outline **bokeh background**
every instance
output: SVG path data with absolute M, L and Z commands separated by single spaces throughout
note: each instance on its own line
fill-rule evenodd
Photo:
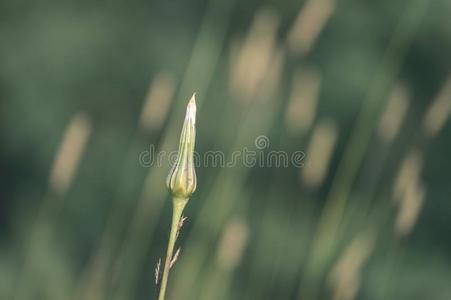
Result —
M 216 0 L 170 1 L 1 0 L 0 5 L 0 299 L 116 299 L 156 299 L 155 268 L 165 252 L 172 206 L 164 183 L 170 165 L 142 165 L 143 154 L 153 146 L 158 151 L 175 151 L 188 99 L 197 91 L 198 114 L 196 147 L 200 155 L 212 150 L 230 155 L 237 150 L 303 152 L 302 167 L 260 166 L 249 168 L 238 162 L 232 168 L 201 164 L 198 170 L 198 189 L 187 206 L 185 222 L 177 245 L 182 249 L 170 277 L 168 299 L 438 299 L 451 299 L 451 128 L 447 120 L 451 109 L 451 2 L 447 0 L 408 0 L 356 1 L 346 0 L 256 1 Z M 256 137 L 265 136 L 269 142 L 264 149 L 256 149 Z

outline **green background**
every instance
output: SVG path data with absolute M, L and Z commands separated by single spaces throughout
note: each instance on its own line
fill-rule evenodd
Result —
M 176 150 L 186 102 L 197 91 L 198 109 L 196 149 L 201 155 L 211 150 L 229 154 L 245 147 L 253 150 L 255 137 L 265 134 L 271 142 L 267 150 L 304 151 L 306 164 L 314 125 L 325 119 L 333 120 L 339 134 L 323 184 L 311 190 L 299 179 L 302 168 L 246 167 L 239 163 L 229 168 L 200 165 L 197 170 L 198 188 L 184 212 L 188 218 L 178 241 L 182 251 L 172 272 L 169 287 L 169 299 L 346 299 L 334 295 L 334 285 L 330 283 L 330 272 L 356 236 L 374 238 L 370 252 L 359 270 L 356 299 L 451 299 L 451 185 L 451 128 L 447 122 L 434 138 L 423 137 L 422 124 L 425 113 L 449 77 L 451 64 L 451 2 L 447 0 L 371 1 L 340 0 L 308 53 L 301 55 L 287 47 L 287 37 L 305 1 L 235 1 L 231 0 L 189 1 L 51 1 L 0 1 L 0 299 L 155 299 L 154 269 L 159 257 L 164 257 L 170 221 L 170 199 L 164 183 L 170 165 L 143 167 L 138 156 L 152 145 L 167 152 Z M 273 56 L 281 59 L 281 71 L 273 89 L 267 82 L 260 82 L 255 95 L 242 100 L 230 87 L 236 55 L 255 19 L 262 11 L 276 19 Z M 399 208 L 392 200 L 392 191 L 400 165 L 413 148 L 425 158 L 419 179 L 427 191 L 414 230 L 401 239 L 393 230 Z M 68 190 L 61 196 L 48 184 L 53 161 L 72 117 L 81 111 L 86 114 L 92 130 Z M 302 133 L 290 133 L 285 126 L 286 110 L 295 72 L 313 69 L 322 76 L 313 127 Z M 138 123 L 150 84 L 162 71 L 173 79 L 174 98 L 159 130 L 145 130 Z M 398 136 L 388 146 L 376 136 L 377 122 L 396 84 L 404 83 L 411 93 L 410 104 Z M 237 222 L 246 228 L 247 238 L 238 264 L 229 268 L 218 263 L 218 245 L 229 223 Z M 338 225 L 321 232 L 321 225 L 339 215 Z M 263 78 L 277 72 L 277 63 L 261 71 Z M 343 213 L 326 203 L 337 203 L 344 198 Z M 256 47 L 251 57 L 258 57 L 266 49 Z M 226 246 L 233 249 L 234 239 Z M 451 102 L 451 92 L 444 97 Z M 353 253 L 351 261 L 359 261 Z

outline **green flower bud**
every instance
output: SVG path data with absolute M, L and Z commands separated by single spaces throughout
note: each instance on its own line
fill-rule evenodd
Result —
M 196 110 L 195 95 L 194 93 L 187 106 L 186 114 L 181 134 L 177 159 L 170 172 L 167 178 L 166 184 L 173 197 L 179 199 L 188 199 L 195 191 L 197 182 L 194 163 L 195 132 Z

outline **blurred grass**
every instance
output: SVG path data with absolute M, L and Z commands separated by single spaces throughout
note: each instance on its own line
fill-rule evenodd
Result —
M 1 200 L 0 299 L 150 299 L 156 294 L 153 277 L 156 262 L 164 254 L 170 209 L 164 181 L 170 165 L 142 167 L 138 156 L 152 145 L 163 151 L 175 150 L 186 101 L 195 90 L 199 100 L 197 152 L 222 151 L 228 156 L 244 147 L 255 150 L 255 137 L 263 135 L 269 137 L 269 150 L 305 151 L 303 168 L 201 166 L 198 170 L 199 188 L 186 209 L 187 220 L 180 238 L 181 254 L 169 281 L 169 299 L 425 299 L 448 299 L 450 295 L 450 203 L 449 125 L 447 121 L 451 107 L 450 77 L 451 25 L 449 19 L 451 4 L 445 0 L 428 0 L 362 2 L 325 0 L 245 2 L 220 0 L 181 2 L 101 2 L 47 0 L 36 3 L 9 1 L 0 2 L 0 124 Z M 73 165 L 74 177 L 67 180 L 63 172 L 55 172 L 57 155 L 73 117 L 81 111 L 87 115 L 91 133 L 79 160 Z M 399 128 L 389 140 L 381 124 L 389 124 L 384 111 L 405 86 L 408 100 L 407 114 L 393 116 L 400 119 Z M 423 163 L 414 162 L 399 186 L 400 171 L 416 150 Z M 156 91 L 163 75 L 171 82 L 166 93 Z M 73 160 L 77 142 L 67 150 L 65 162 Z M 146 103 L 146 93 L 157 99 Z M 62 192 L 53 186 L 62 182 Z M 161 110 L 161 121 L 154 117 Z

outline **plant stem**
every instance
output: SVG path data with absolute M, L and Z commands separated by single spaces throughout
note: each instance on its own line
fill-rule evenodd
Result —
M 173 206 L 172 221 L 167 251 L 164 268 L 158 300 L 164 300 L 166 291 L 167 283 L 169 275 L 170 267 L 173 256 L 173 253 L 179 227 L 180 220 L 185 206 L 188 200 L 189 199 L 177 198 L 173 198 Z

